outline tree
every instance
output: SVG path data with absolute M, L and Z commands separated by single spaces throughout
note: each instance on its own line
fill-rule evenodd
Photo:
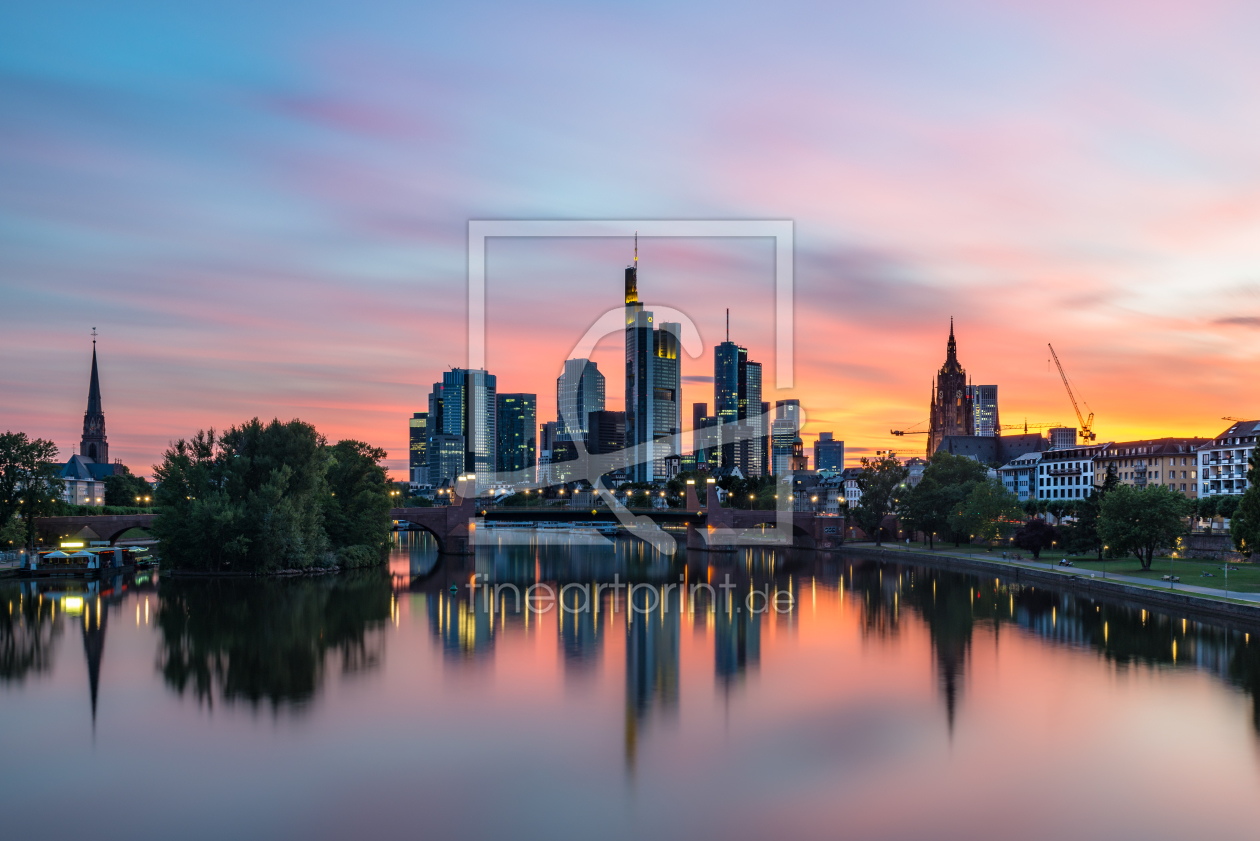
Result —
M 1218 497 L 1210 496 L 1208 497 L 1202 497 L 1197 500 L 1196 511 L 1197 515 L 1202 519 L 1207 519 L 1209 526 L 1209 534 L 1213 533 L 1214 525 L 1214 519 L 1218 512 Z
M 165 452 L 163 462 L 156 469 L 158 514 L 152 529 L 162 543 L 162 562 L 178 567 L 256 571 L 332 564 L 323 519 L 330 493 L 326 473 L 331 461 L 324 440 L 312 426 L 297 420 L 285 423 L 275 420 L 265 426 L 256 418 L 217 436 L 213 430 L 198 433 L 189 441 L 181 439 Z
M 1249 459 L 1249 469 L 1247 473 L 1248 486 L 1231 518 L 1230 532 L 1235 548 L 1249 557 L 1260 550 L 1260 473 L 1260 448 L 1255 448 Z
M 933 546 L 936 534 L 945 532 L 957 545 L 963 532 L 951 525 L 950 516 L 958 511 L 963 502 L 976 486 L 987 481 L 987 469 L 973 459 L 944 452 L 938 452 L 931 457 L 919 483 L 901 498 L 901 509 L 912 528 L 925 533 Z
M 1131 552 L 1137 556 L 1143 569 L 1150 569 L 1156 551 L 1171 546 L 1184 531 L 1181 519 L 1189 507 L 1185 498 L 1165 485 L 1152 485 L 1140 491 L 1130 486 L 1120 486 L 1106 496 L 1101 505 L 1099 526 L 1102 539 L 1111 547 L 1121 553 Z
M 1217 506 L 1217 515 L 1224 520 L 1231 520 L 1234 516 L 1240 504 L 1240 497 L 1234 496 L 1223 496 L 1218 499 Z
M 1118 473 L 1114 467 L 1109 465 L 1101 485 L 1095 484 L 1090 495 L 1081 499 L 1075 507 L 1075 521 L 1063 536 L 1064 542 L 1074 554 L 1083 554 L 1096 551 L 1099 560 L 1103 559 L 1103 543 L 1098 528 L 1098 524 L 1102 501 L 1109 492 L 1119 485 Z
M 1034 559 L 1039 559 L 1041 551 L 1054 545 L 1059 539 L 1058 531 L 1040 518 L 1032 518 L 1014 534 L 1014 543 L 1017 547 L 1032 552 Z
M 881 528 L 884 518 L 896 509 L 894 494 L 910 472 L 895 457 L 885 456 L 877 459 L 862 458 L 863 471 L 857 480 L 861 495 L 854 517 L 865 533 L 873 536 L 878 546 L 882 541 Z
M 144 504 L 142 500 L 147 496 L 151 497 L 153 492 L 152 486 L 142 477 L 124 471 L 105 478 L 105 504 L 111 506 L 124 506 L 133 507 Z M 138 503 L 137 498 L 142 499 Z
M 60 478 L 60 466 L 56 462 L 58 450 L 53 442 L 42 439 L 30 439 L 24 432 L 6 432 L 0 436 L 0 527 L 7 525 L 14 516 L 20 516 L 25 524 L 25 544 L 33 550 L 35 543 L 35 519 L 53 513 L 64 488 L 64 482 Z
M 987 542 L 1000 536 L 1006 521 L 1019 520 L 1022 510 L 1016 496 L 999 481 L 990 479 L 976 484 L 950 519 L 951 527 L 958 533 L 966 534 L 970 537 L 978 537 Z
M 326 475 L 330 491 L 324 510 L 324 526 L 332 546 L 337 548 L 359 546 L 379 552 L 387 547 L 390 534 L 391 487 L 385 469 L 378 464 L 388 456 L 387 451 L 356 440 L 343 440 L 325 450 L 331 456 Z

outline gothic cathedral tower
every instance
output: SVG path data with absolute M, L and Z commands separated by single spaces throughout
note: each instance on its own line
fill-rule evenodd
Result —
M 930 409 L 930 430 L 927 452 L 929 458 L 934 454 L 946 436 L 974 436 L 974 421 L 973 402 L 967 382 L 966 372 L 958 361 L 952 319 L 947 347 L 947 359 L 938 372 Z
M 100 464 L 108 464 L 108 449 L 100 390 L 96 351 L 95 331 L 93 337 L 93 353 L 88 403 L 84 418 L 82 436 L 79 455 L 88 458 Z

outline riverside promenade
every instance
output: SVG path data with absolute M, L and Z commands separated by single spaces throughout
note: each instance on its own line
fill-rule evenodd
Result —
M 1240 620 L 1251 623 L 1260 622 L 1260 593 L 1243 593 L 1199 585 L 1159 581 L 1128 575 L 1107 573 L 1076 567 L 1060 567 L 1056 563 L 1023 559 L 1005 559 L 999 554 L 961 549 L 929 549 L 892 543 L 850 543 L 844 545 L 842 552 L 876 557 L 880 560 L 896 561 L 900 555 L 908 563 L 925 563 L 959 571 L 1013 577 L 1018 580 L 1101 597 L 1111 596 L 1146 603 L 1153 607 L 1188 610 L 1221 618 Z

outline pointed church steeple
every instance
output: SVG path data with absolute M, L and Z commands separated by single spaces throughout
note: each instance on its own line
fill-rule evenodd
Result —
M 950 332 L 947 345 L 947 365 L 951 362 L 957 364 L 957 353 L 956 342 L 954 334 L 954 328 L 953 319 L 951 316 L 950 327 Z
M 102 464 L 108 464 L 108 449 L 102 405 L 96 349 L 96 331 L 93 327 L 93 348 L 91 374 L 87 409 L 84 416 L 83 433 L 79 454 Z

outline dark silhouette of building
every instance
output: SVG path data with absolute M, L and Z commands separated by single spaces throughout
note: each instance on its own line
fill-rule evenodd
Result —
M 531 393 L 500 393 L 496 395 L 497 411 L 496 430 L 498 438 L 497 471 L 502 472 L 530 471 L 531 479 L 536 461 L 537 433 L 536 412 L 536 395 Z
M 930 430 L 926 456 L 933 456 L 946 436 L 975 436 L 975 423 L 973 401 L 967 381 L 967 376 L 957 357 L 957 351 L 952 318 L 951 319 L 946 361 L 938 372 L 930 406 Z
M 95 337 L 93 340 L 93 349 L 88 402 L 83 423 L 83 430 L 79 454 L 99 464 L 105 465 L 109 464 L 108 455 L 108 448 L 99 379 Z
M 589 450 L 592 454 L 602 455 L 617 452 L 625 447 L 625 438 L 626 416 L 624 411 L 602 410 L 590 413 L 589 418 L 590 431 Z
M 832 432 L 820 432 L 814 446 L 814 462 L 816 470 L 832 470 L 839 471 L 844 469 L 844 441 L 834 440 Z
M 428 483 L 428 461 L 427 450 L 429 434 L 428 429 L 428 412 L 415 412 L 409 422 L 409 473 L 411 482 L 422 483 Z

